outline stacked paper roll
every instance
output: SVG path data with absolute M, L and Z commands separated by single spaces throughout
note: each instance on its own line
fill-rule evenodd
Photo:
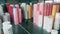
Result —
M 38 10 L 39 14 L 38 15 L 38 23 L 37 21 L 38 25 L 36 26 L 42 27 L 43 23 L 43 9 L 44 3 L 38 3 L 39 12 Z
M 52 14 L 52 11 L 53 3 L 50 3 L 49 5 L 49 9 L 50 13 L 49 11 L 49 16 L 53 15 Z
M 19 23 L 23 22 L 22 21 L 22 14 L 21 9 L 19 5 L 20 4 L 15 4 L 16 9 L 17 7 L 18 17 Z
M 3 26 L 3 33 L 6 34 L 13 34 L 12 27 L 12 25 L 10 23 L 10 17 L 8 13 L 5 13 L 3 16 L 3 21 L 4 19 Z
M 9 21 L 5 21 L 4 23 L 3 21 L 3 30 L 4 34 L 13 34 L 12 27 L 12 26 Z
M 44 3 L 42 2 L 43 3 L 38 3 L 39 5 L 39 9 L 40 15 L 44 15 L 43 14 L 44 10 L 43 12 L 44 8 L 43 10 L 44 6 Z
M 59 30 L 60 18 L 60 13 L 56 13 L 56 14 L 55 18 L 54 29 Z
M 44 17 L 44 21 L 43 30 L 44 28 L 47 32 L 51 32 L 53 23 L 53 18 L 52 18 L 45 16 Z
M 56 13 L 59 13 L 60 11 L 60 4 L 56 4 L 57 6 Z
M 57 9 L 55 18 L 54 29 L 59 30 L 60 19 L 60 15 L 59 11 L 60 5 L 57 5 Z
M 43 30 L 44 28 L 47 32 L 51 32 L 53 23 L 53 18 L 52 18 L 49 16 L 53 13 L 51 12 L 52 10 L 51 6 L 52 7 L 51 5 L 53 5 L 49 3 L 45 3 L 44 8 L 44 21 Z
M 50 8 L 47 8 L 48 13 L 47 11 L 47 13 L 50 17 L 52 14 L 52 13 L 53 1 L 46 1 L 44 2 L 48 5 L 46 6 Z
M 33 21 L 35 25 L 37 25 L 38 19 L 38 15 L 39 13 L 37 9 L 38 9 L 38 8 L 37 4 L 34 4 L 33 9 Z
M 54 0 L 54 3 L 60 3 L 60 0 Z
M 7 20 L 10 21 L 10 14 L 9 13 L 5 13 L 6 17 Z
M 52 13 L 52 18 L 54 19 L 53 22 L 53 29 L 54 27 L 55 18 L 57 7 L 57 5 L 55 4 L 53 4 Z
M 32 10 L 32 5 L 27 5 L 28 17 L 28 19 L 31 19 L 32 17 L 32 12 L 33 8 Z
M 53 30 L 52 29 L 51 34 L 58 34 L 58 31 L 57 30 Z
M 15 25 L 19 24 L 18 18 L 18 14 L 17 9 L 16 7 L 13 7 L 13 11 L 14 23 Z
M 10 17 L 9 13 L 5 13 L 3 16 L 3 21 L 10 21 Z
M 50 1 L 45 1 L 45 3 L 53 3 L 53 1 L 52 1 L 48 0 Z
M 0 7 L 0 13 L 3 13 L 3 8 L 1 4 Z
M 53 4 L 52 3 L 46 2 L 44 6 L 44 16 L 48 16 L 51 15 L 52 11 Z
M 8 13 L 9 13 L 11 18 L 13 19 L 13 15 L 12 6 L 14 5 L 10 4 L 6 4 L 7 10 L 8 8 Z
M 20 8 L 19 11 L 19 20 L 21 24 L 23 18 L 22 17 L 22 13 Z
M 26 3 L 22 3 L 21 6 L 23 10 L 23 14 L 25 19 L 28 19 L 28 16 L 27 5 Z
M 55 5 L 53 5 L 52 14 L 53 18 L 54 18 L 56 14 L 57 6 Z

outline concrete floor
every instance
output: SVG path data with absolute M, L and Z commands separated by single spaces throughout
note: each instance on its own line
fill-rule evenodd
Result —
M 43 29 L 38 27 L 32 24 L 34 23 L 30 22 L 25 22 L 27 21 L 24 22 L 20 24 L 15 26 L 15 28 L 13 25 L 13 28 L 14 34 L 52 34 L 49 32 L 49 33 L 45 30 L 43 30 Z M 59 33 L 60 34 L 60 30 Z

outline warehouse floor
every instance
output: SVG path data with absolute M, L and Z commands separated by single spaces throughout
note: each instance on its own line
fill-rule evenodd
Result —
M 18 25 L 14 26 L 13 25 L 13 30 L 14 34 L 51 34 L 49 31 L 49 33 L 45 30 L 44 30 L 41 28 L 35 25 L 34 26 L 32 22 L 28 22 L 24 21 L 24 22 Z M 59 33 L 60 34 L 60 30 Z

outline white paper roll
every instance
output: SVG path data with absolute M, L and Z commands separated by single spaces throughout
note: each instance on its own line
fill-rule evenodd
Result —
M 3 22 L 3 30 L 4 34 L 13 34 L 12 27 L 12 26 L 8 20 L 7 22 Z
M 26 3 L 22 3 L 21 6 L 23 10 L 24 18 L 27 19 L 28 19 L 28 16 L 27 5 Z
M 53 23 L 53 18 L 49 18 L 48 16 L 44 16 L 44 21 L 43 30 L 44 28 L 47 32 L 51 32 Z
M 0 4 L 0 12 L 3 13 L 3 8 Z
M 60 3 L 60 0 L 54 0 L 54 3 Z
M 52 29 L 51 34 L 58 34 L 58 31 L 57 30 L 53 30 Z
M 54 29 L 59 30 L 60 18 L 60 13 L 56 13 L 55 21 L 54 25 Z
M 45 3 L 53 3 L 53 1 L 45 1 Z
M 3 16 L 3 21 L 10 21 L 10 17 L 9 13 L 5 13 Z
M 42 26 L 43 22 L 42 24 L 43 20 L 43 15 L 39 15 L 38 18 L 37 26 L 39 27 L 43 27 Z

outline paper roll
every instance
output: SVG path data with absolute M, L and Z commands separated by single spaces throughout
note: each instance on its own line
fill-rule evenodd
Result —
M 47 32 L 51 32 L 53 23 L 53 18 L 47 17 L 49 16 L 44 16 L 44 21 L 43 30 L 44 28 Z
M 57 6 L 55 5 L 53 5 L 52 14 L 53 18 L 54 18 L 56 14 Z
M 10 15 L 7 13 L 6 12 L 3 16 L 3 21 L 10 21 Z
M 47 32 L 51 32 L 53 24 L 53 17 L 52 19 L 50 15 L 52 14 L 52 7 L 51 3 L 45 3 L 44 8 L 44 21 L 43 19 L 44 22 L 43 29 L 47 31 Z
M 37 25 L 38 19 L 38 15 L 39 13 L 37 9 L 37 4 L 34 4 L 33 9 L 33 21 L 35 25 Z
M 1 4 L 0 7 L 0 13 L 3 13 L 3 8 Z
M 58 3 L 57 5 L 56 15 L 55 18 L 54 29 L 59 30 L 59 26 L 60 22 L 59 19 L 60 21 L 60 15 L 59 10 L 60 12 L 59 8 L 60 10 L 60 5 Z
M 21 9 L 19 5 L 20 4 L 15 4 L 16 9 L 17 7 L 18 17 L 19 23 L 23 22 L 22 21 L 22 14 Z
M 33 11 L 32 6 L 33 5 L 27 5 L 28 17 L 28 19 L 31 19 L 33 14 L 32 13 L 32 9 Z
M 48 11 L 49 13 L 48 9 L 49 11 L 49 5 L 50 4 L 46 3 L 44 5 L 44 16 L 48 16 L 49 15 Z
M 52 14 L 52 5 L 53 7 L 52 3 L 45 3 L 44 6 L 44 16 L 48 16 Z
M 12 9 L 13 5 L 11 4 L 6 4 L 7 9 L 9 14 L 10 14 L 11 19 L 13 19 L 13 10 Z
M 17 9 L 16 7 L 13 7 L 13 10 L 14 22 L 15 25 L 19 24 L 18 18 L 18 14 Z
M 39 11 L 40 15 L 43 15 L 44 11 L 44 3 L 39 3 Z
M 53 1 L 45 1 L 45 3 L 53 3 Z
M 4 23 L 3 21 L 3 30 L 4 34 L 13 34 L 12 27 L 12 26 L 9 21 L 5 21 Z
M 59 30 L 59 29 L 60 25 L 59 27 L 60 21 L 60 13 L 56 13 L 55 19 L 54 28 L 54 29 Z
M 5 13 L 6 18 L 9 22 L 10 20 L 10 14 L 9 13 Z
M 38 13 L 39 11 L 38 16 L 38 20 L 37 25 L 38 27 L 42 27 L 43 25 L 43 11 L 44 3 L 38 3 L 38 9 L 39 7 L 38 11 L 39 9 Z
M 53 30 L 52 29 L 51 34 L 58 34 L 58 31 L 57 30 Z
M 28 16 L 27 5 L 26 3 L 22 3 L 21 6 L 23 10 L 23 14 L 25 19 L 28 19 Z
M 54 3 L 60 3 L 60 0 L 54 0 Z
M 58 14 L 60 11 L 60 4 L 57 4 L 57 9 L 56 10 Z

